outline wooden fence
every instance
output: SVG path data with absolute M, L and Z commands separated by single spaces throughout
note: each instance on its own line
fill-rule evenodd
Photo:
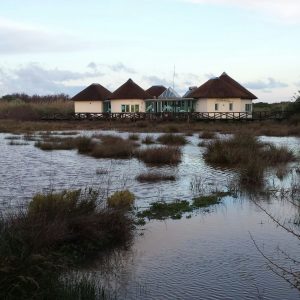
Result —
M 286 119 L 289 115 L 289 111 L 261 111 L 259 112 L 191 112 L 178 112 L 148 113 L 78 113 L 66 115 L 67 114 L 56 114 L 46 115 L 41 118 L 44 120 L 112 120 L 121 120 L 128 119 L 133 121 L 142 120 L 152 120 L 175 121 L 193 121 L 216 120 L 246 120 L 250 121 L 273 120 L 281 120 Z

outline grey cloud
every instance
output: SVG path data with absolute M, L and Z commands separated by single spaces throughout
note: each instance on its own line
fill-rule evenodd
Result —
M 115 72 L 124 72 L 134 74 L 137 72 L 132 68 L 130 68 L 126 66 L 122 63 L 116 63 L 118 64 L 111 65 L 107 65 L 108 68 Z
M 117 72 L 123 72 L 131 74 L 136 74 L 137 72 L 132 68 L 131 68 L 120 62 L 115 64 L 107 64 L 99 63 L 99 64 L 95 62 L 91 62 L 86 66 L 89 68 L 95 70 L 102 69 L 106 69 L 110 71 Z
M 262 90 L 269 91 L 270 89 L 283 88 L 288 87 L 288 84 L 278 81 L 273 78 L 270 77 L 265 81 L 260 80 L 252 82 L 248 82 L 244 83 L 245 87 L 250 88 L 248 89 Z
M 0 69 L 0 93 L 3 94 L 18 92 L 22 92 L 30 94 L 44 94 L 65 93 L 72 95 L 83 88 L 81 86 L 67 84 L 68 81 L 89 78 L 103 75 L 98 72 L 74 72 L 66 70 L 53 69 L 49 70 L 35 64 L 29 64 L 29 65 L 13 70 L 8 70 Z
M 169 80 L 164 79 L 154 75 L 149 75 L 151 76 L 143 76 L 143 80 L 147 82 L 149 86 L 156 85 L 163 85 L 167 87 L 172 86 L 173 84 L 173 82 Z

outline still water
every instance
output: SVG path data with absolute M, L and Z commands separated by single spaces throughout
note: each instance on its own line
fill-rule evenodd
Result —
M 277 262 L 287 266 L 288 262 L 278 251 L 278 247 L 299 259 L 299 240 L 275 225 L 266 214 L 257 207 L 246 194 L 237 198 L 225 197 L 222 204 L 210 209 L 196 212 L 189 220 L 185 216 L 180 220 L 154 221 L 147 223 L 144 229 L 140 229 L 131 250 L 123 258 L 124 263 L 114 275 L 106 274 L 106 280 L 113 284 L 118 299 L 300 299 L 299 292 L 268 269 L 266 261 L 257 250 L 250 236 L 250 233 L 267 256 L 274 258 Z M 0 202 L 2 210 L 23 205 L 37 192 L 52 189 L 59 190 L 67 188 L 83 188 L 92 186 L 102 190 L 109 194 L 118 189 L 128 188 L 137 196 L 136 205 L 141 208 L 147 207 L 152 201 L 182 199 L 190 200 L 197 192 L 190 187 L 196 184 L 207 190 L 226 190 L 235 177 L 235 173 L 229 170 L 216 169 L 206 165 L 202 158 L 203 148 L 197 146 L 200 140 L 196 135 L 187 137 L 190 143 L 182 147 L 183 155 L 180 165 L 160 169 L 168 174 L 175 174 L 177 178 L 176 182 L 151 183 L 140 183 L 135 180 L 136 176 L 145 171 L 159 169 L 155 167 L 149 167 L 135 159 L 125 160 L 96 159 L 79 154 L 75 151 L 58 151 L 46 152 L 34 147 L 34 142 L 21 146 L 8 145 L 7 134 L 0 134 Z M 287 201 L 271 197 L 267 199 L 256 199 L 271 213 L 282 220 L 292 221 L 299 212 L 296 206 Z M 266 176 L 271 187 L 281 187 L 300 181 L 296 170 L 297 162 L 288 166 L 288 172 L 285 180 L 279 180 L 271 169 Z M 265 141 L 288 146 L 297 152 L 300 147 L 300 138 L 274 138 L 260 137 Z M 129 133 L 106 132 L 102 134 L 114 134 L 127 137 Z M 96 270 L 96 274 L 103 279 L 103 274 Z M 80 133 L 88 135 L 95 133 L 91 131 Z M 141 138 L 147 134 L 140 134 Z M 152 134 L 155 138 L 159 134 Z

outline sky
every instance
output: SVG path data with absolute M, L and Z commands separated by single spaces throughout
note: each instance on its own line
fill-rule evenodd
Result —
M 300 88 L 300 0 L 84 0 L 43 0 L 10 0 L 0 2 L 0 96 L 10 93 L 23 92 L 30 94 L 46 94 L 65 93 L 72 96 L 90 84 L 95 82 L 103 85 L 113 91 L 130 77 L 145 89 L 153 85 L 173 86 L 173 77 L 175 90 L 182 95 L 191 86 L 199 86 L 212 77 L 220 76 L 224 71 L 245 86 L 258 97 L 259 101 L 270 102 L 289 101 Z

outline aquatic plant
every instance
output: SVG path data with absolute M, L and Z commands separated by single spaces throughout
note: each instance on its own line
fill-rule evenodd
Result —
M 199 134 L 199 138 L 204 139 L 213 139 L 217 136 L 216 135 L 214 132 L 208 131 L 203 131 L 203 132 Z

